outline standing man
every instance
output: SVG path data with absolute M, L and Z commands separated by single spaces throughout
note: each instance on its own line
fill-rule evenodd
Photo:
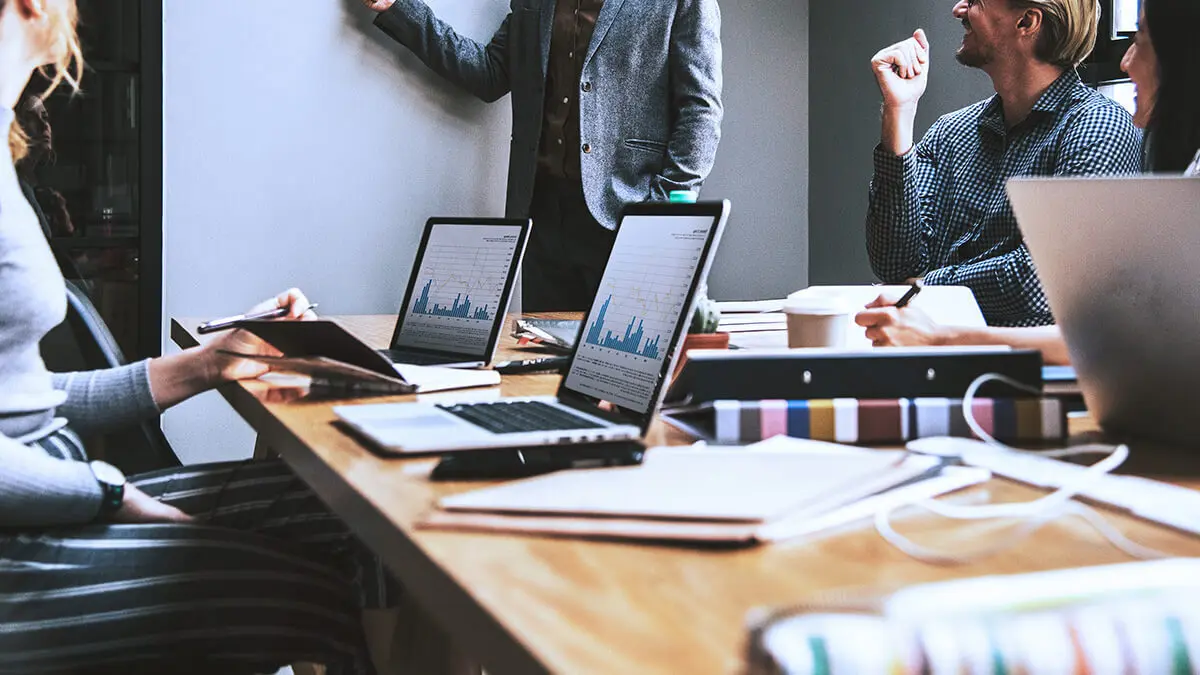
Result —
M 972 289 L 990 326 L 1037 326 L 1053 324 L 1053 317 L 1004 190 L 1009 177 L 1034 175 L 1133 174 L 1140 170 L 1140 136 L 1126 110 L 1082 83 L 1075 69 L 1094 48 L 1097 35 L 1097 0 L 959 0 L 952 11 L 967 30 L 956 56 L 960 64 L 983 70 L 993 80 L 996 96 L 940 118 L 914 148 L 914 122 L 918 102 L 925 91 L 930 67 L 929 41 L 920 29 L 911 38 L 878 52 L 871 63 L 883 96 L 882 142 L 875 150 L 867 230 L 867 248 L 875 273 L 887 283 L 923 276 L 927 284 L 964 285 Z
M 513 125 L 507 195 L 507 215 L 532 218 L 535 224 L 523 267 L 525 311 L 584 310 L 590 307 L 612 246 L 619 212 L 625 203 L 667 199 L 672 190 L 698 190 L 713 166 L 722 121 L 720 15 L 717 0 L 510 0 L 510 12 L 487 45 L 459 35 L 420 0 L 363 0 L 378 15 L 374 23 L 439 74 L 488 103 L 512 92 Z

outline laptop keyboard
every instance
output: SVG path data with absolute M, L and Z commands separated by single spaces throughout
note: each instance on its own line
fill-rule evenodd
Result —
M 504 402 L 437 406 L 443 410 L 475 425 L 497 434 L 544 431 L 605 428 L 604 426 L 573 414 L 561 408 L 535 401 L 519 401 L 515 402 Z

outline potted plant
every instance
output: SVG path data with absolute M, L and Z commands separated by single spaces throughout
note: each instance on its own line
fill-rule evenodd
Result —
M 688 332 L 681 347 L 681 355 L 676 367 L 676 374 L 686 361 L 688 351 L 692 349 L 725 349 L 729 347 L 730 339 L 730 333 L 718 332 L 720 320 L 720 312 L 716 302 L 708 297 L 706 288 L 702 288 L 698 293 L 696 304 Z

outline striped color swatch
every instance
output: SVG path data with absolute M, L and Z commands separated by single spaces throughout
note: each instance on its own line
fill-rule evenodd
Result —
M 894 443 L 935 436 L 974 437 L 964 415 L 962 399 L 932 398 L 870 400 L 844 399 L 796 401 L 771 400 L 757 401 L 716 401 L 712 403 L 716 441 L 723 443 L 750 443 L 780 435 L 831 442 L 869 444 Z M 1053 398 L 999 399 L 977 399 L 973 403 L 974 418 L 984 430 L 1002 442 L 1058 441 L 1064 438 L 1067 431 L 1066 410 L 1061 401 Z

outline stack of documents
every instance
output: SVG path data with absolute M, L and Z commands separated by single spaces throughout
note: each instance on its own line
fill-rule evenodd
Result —
M 426 517 L 421 526 L 440 529 L 515 532 L 598 538 L 745 545 L 795 537 L 869 518 L 880 508 L 893 508 L 982 482 L 991 475 L 984 470 L 942 467 L 938 459 L 791 439 L 779 439 L 744 448 L 657 448 L 649 451 L 643 466 L 562 472 L 444 498 L 439 509 Z

